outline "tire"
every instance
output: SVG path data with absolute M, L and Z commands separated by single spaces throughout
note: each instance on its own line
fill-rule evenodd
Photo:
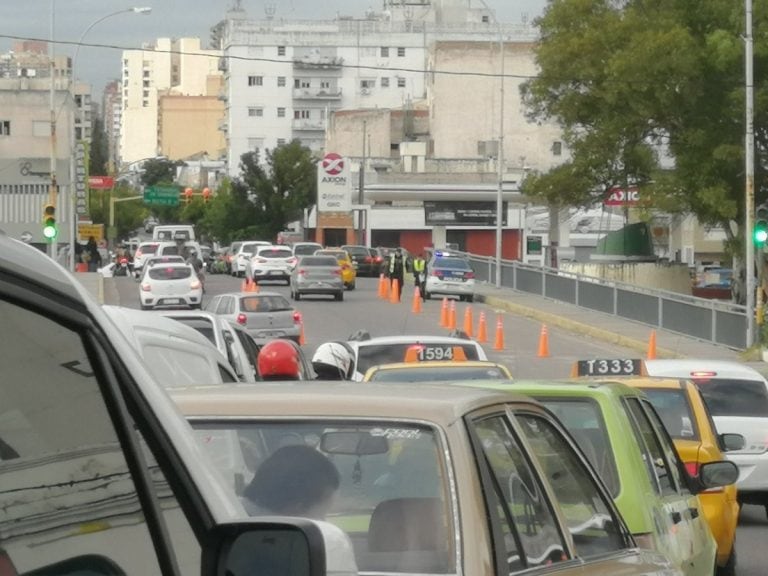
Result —
M 301 299 L 301 293 L 298 291 L 296 291 L 294 295 L 296 301 L 300 301 Z
M 466 296 L 466 301 L 470 303 L 474 302 L 474 295 L 470 295 Z
M 293 300 L 295 300 L 295 293 L 293 289 L 291 287 L 290 294 L 290 298 Z
M 152 307 L 151 306 L 143 305 L 143 304 L 140 306 L 141 310 L 151 310 Z
M 431 294 L 429 292 L 425 291 L 423 297 L 425 301 L 431 299 Z
M 356 282 L 352 282 L 349 286 L 348 289 L 350 290 L 354 290 L 356 287 Z
M 338 301 L 343 301 L 344 299 L 344 293 L 343 291 L 336 294 L 335 295 L 335 300 Z

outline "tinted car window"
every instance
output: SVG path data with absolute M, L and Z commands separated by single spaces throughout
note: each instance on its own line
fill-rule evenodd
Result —
M 305 256 L 306 257 L 302 257 L 299 264 L 302 266 L 330 266 L 334 267 L 339 265 L 336 259 L 332 257 L 314 256 L 309 257 Z
M 463 270 L 471 270 L 471 268 L 466 260 L 462 259 L 454 258 L 437 258 L 433 262 L 432 268 L 450 269 Z
M 343 248 L 351 255 L 368 256 L 368 251 L 366 247 L 360 246 L 347 246 Z
M 334 258 L 339 259 L 348 259 L 348 255 L 346 252 L 338 251 L 322 251 L 321 255 L 333 256 Z
M 288 258 L 292 256 L 292 252 L 287 249 L 281 249 L 263 249 L 258 252 L 258 256 L 266 258 Z
M 759 381 L 730 379 L 721 378 L 709 380 L 697 378 L 695 381 L 699 388 L 712 416 L 768 417 L 768 392 L 764 383 Z
M 310 255 L 315 254 L 313 253 L 322 247 L 318 245 L 299 245 L 294 247 L 294 255 L 298 256 L 305 255 Z
M 403 362 L 405 358 L 406 352 L 414 343 L 409 343 L 375 344 L 360 346 L 358 351 L 356 371 L 364 373 L 373 366 L 392 363 Z M 476 346 L 472 343 L 466 344 L 431 344 L 427 342 L 422 342 L 427 347 L 432 347 L 450 349 L 460 346 L 464 352 L 467 360 L 479 360 Z
M 638 400 L 633 398 L 627 398 L 625 404 L 632 416 L 633 428 L 638 434 L 638 443 L 643 451 L 643 458 L 652 483 L 662 495 L 677 493 L 674 476 L 662 445 L 647 415 L 643 410 Z
M 151 244 L 143 244 L 139 247 L 143 255 L 151 254 L 155 254 L 157 251 L 159 246 L 156 242 Z
M 148 272 L 149 278 L 156 280 L 179 280 L 189 278 L 191 277 L 192 272 L 191 268 L 185 266 L 183 267 L 176 267 L 154 266 Z
M 642 388 L 661 418 L 668 432 L 673 438 L 687 440 L 699 440 L 699 435 L 686 392 L 681 389 Z
M 466 366 L 441 368 L 431 367 L 426 369 L 414 368 L 403 368 L 379 370 L 372 375 L 370 381 L 383 382 L 427 382 L 434 381 L 467 380 L 507 379 L 506 375 L 499 369 L 495 367 L 481 366 L 476 367 Z
M 288 300 L 281 296 L 249 296 L 241 298 L 240 303 L 241 310 L 248 312 L 271 312 L 289 310 L 293 308 Z

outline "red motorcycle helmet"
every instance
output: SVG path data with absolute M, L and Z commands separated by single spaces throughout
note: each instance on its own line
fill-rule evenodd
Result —
M 258 354 L 257 363 L 259 374 L 263 380 L 299 380 L 301 375 L 299 357 L 299 353 L 295 346 L 290 342 L 286 340 L 277 339 L 268 342 L 262 347 Z

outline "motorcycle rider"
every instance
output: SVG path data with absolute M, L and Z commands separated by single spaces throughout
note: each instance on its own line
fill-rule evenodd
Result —
M 349 346 L 342 342 L 327 342 L 320 345 L 315 352 L 312 358 L 312 365 L 318 380 L 351 380 L 353 370 L 354 356 Z

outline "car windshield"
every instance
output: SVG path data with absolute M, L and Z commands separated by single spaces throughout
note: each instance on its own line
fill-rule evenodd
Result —
M 593 400 L 586 398 L 564 399 L 556 399 L 548 397 L 538 397 L 538 399 L 557 416 L 582 450 L 614 498 L 619 494 L 620 484 L 615 461 L 606 428 L 598 405 Z
M 432 268 L 448 269 L 463 270 L 471 270 L 471 268 L 466 260 L 458 258 L 448 258 L 444 257 L 442 258 L 436 258 L 433 263 Z
M 299 245 L 295 246 L 293 251 L 295 255 L 299 256 L 302 255 L 310 255 L 314 254 L 317 250 L 321 248 L 319 245 Z
M 276 248 L 274 249 L 263 249 L 258 252 L 258 257 L 261 257 L 269 259 L 286 258 L 292 257 L 292 253 L 289 249 Z
M 686 392 L 681 389 L 666 389 L 649 387 L 642 389 L 648 397 L 658 413 L 672 438 L 686 440 L 700 440 L 699 434 L 692 413 Z
M 356 370 L 364 374 L 371 366 L 404 362 L 407 350 L 418 342 L 403 342 L 401 343 L 373 344 L 359 345 Z M 443 357 L 450 358 L 454 348 L 461 347 L 467 360 L 479 360 L 476 345 L 470 342 L 457 344 L 451 343 L 433 343 L 421 341 L 417 343 L 423 345 L 426 350 L 442 350 Z
M 459 380 L 504 380 L 509 379 L 502 370 L 494 366 L 454 366 L 436 367 L 431 366 L 427 368 L 407 367 L 379 370 L 372 374 L 370 381 L 383 382 L 425 382 Z
M 178 280 L 190 278 L 193 270 L 187 266 L 155 266 L 148 271 L 149 278 L 156 280 Z
M 436 433 L 430 427 L 397 421 L 327 421 L 253 422 L 231 421 L 207 422 L 191 418 L 190 422 L 198 438 L 252 516 L 282 514 L 322 518 L 343 530 L 352 542 L 359 571 L 376 573 L 393 572 L 420 574 L 454 573 L 455 558 L 450 495 L 447 490 L 446 466 Z M 335 491 L 333 477 L 339 478 Z
M 755 417 L 768 418 L 768 391 L 763 381 L 720 378 L 709 379 L 697 378 L 695 382 L 699 388 L 710 412 L 713 417 L 723 416 L 734 417 Z
M 300 261 L 300 266 L 313 266 L 334 267 L 338 267 L 338 263 L 336 259 L 332 257 L 314 256 L 309 257 L 303 257 Z
M 358 255 L 367 256 L 368 252 L 367 248 L 362 246 L 349 246 L 344 248 L 349 255 Z
M 279 295 L 263 296 L 255 295 L 241 298 L 240 303 L 241 309 L 246 312 L 272 312 L 288 310 L 292 309 L 292 307 L 287 299 Z
M 156 242 L 152 244 L 146 244 L 140 245 L 139 250 L 141 250 L 142 254 L 155 254 L 157 251 L 159 246 Z
M 315 254 L 318 255 L 331 256 L 339 260 L 344 260 L 348 259 L 347 253 L 339 251 L 324 251 L 320 252 L 316 252 Z

